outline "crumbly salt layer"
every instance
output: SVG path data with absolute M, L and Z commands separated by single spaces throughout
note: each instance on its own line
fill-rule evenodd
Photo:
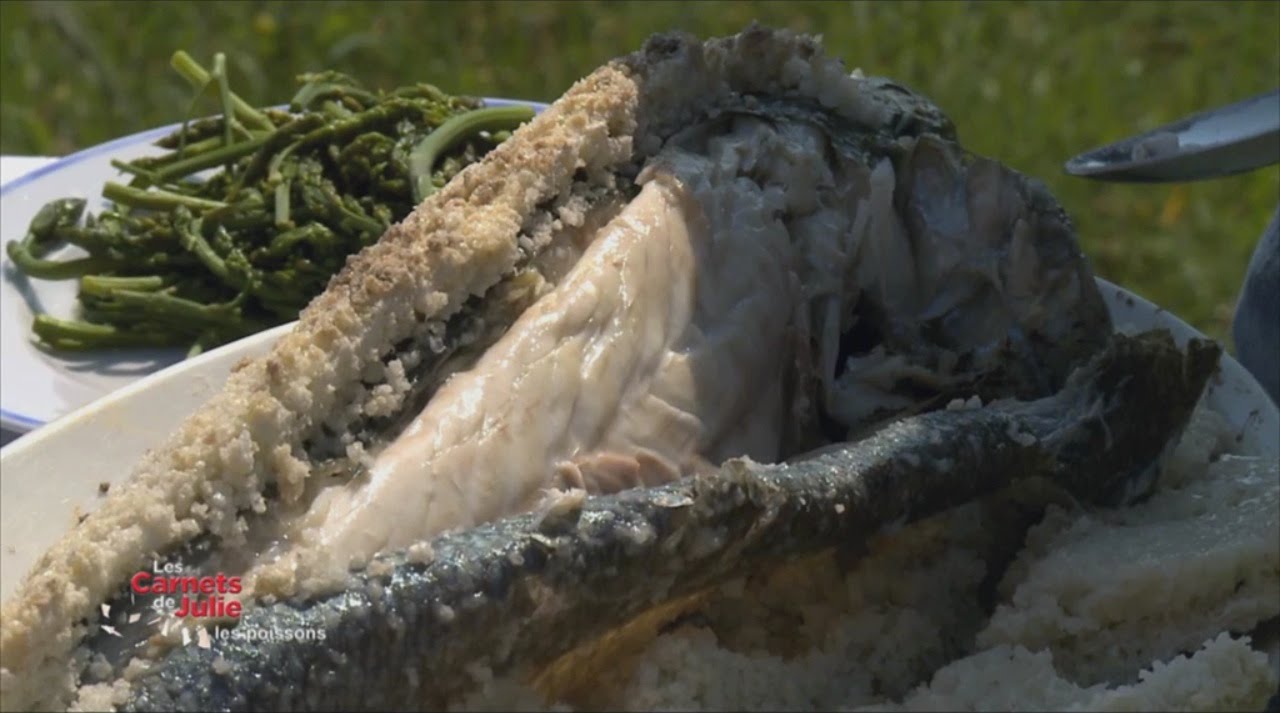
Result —
M 1033 650 L 1053 649 L 1058 670 L 1082 683 L 1128 682 L 1150 661 L 1167 659 L 1225 630 L 1245 632 L 1280 614 L 1280 460 L 1226 456 L 1192 476 L 1184 461 L 1178 486 L 1159 490 L 1148 501 L 1133 507 L 1082 515 L 1055 509 L 1029 534 L 1027 546 L 1001 586 L 1007 597 L 978 638 L 980 646 L 1023 645 Z
M 489 675 L 473 692 L 449 710 L 463 712 L 515 712 L 519 711 L 542 712 L 572 712 L 572 707 L 563 704 L 547 705 L 542 697 L 530 687 L 508 677 L 493 677 Z
M 69 711 L 83 711 L 88 712 L 114 710 L 118 706 L 126 702 L 129 694 L 129 683 L 126 679 L 122 678 L 113 682 L 87 685 L 79 689 L 77 700 L 69 707 Z
M 1277 677 L 1264 654 L 1251 648 L 1246 639 L 1234 638 L 1225 632 L 1201 645 L 1191 656 L 1179 655 L 1167 661 L 1156 661 L 1140 673 L 1138 682 L 1110 688 L 1102 684 L 1084 687 L 1063 676 L 1054 666 L 1054 657 L 1048 650 L 1033 652 L 1021 646 L 997 646 L 951 664 L 937 672 L 928 686 L 920 687 L 899 704 L 853 708 L 858 711 L 1193 711 L 1259 710 L 1276 688 Z

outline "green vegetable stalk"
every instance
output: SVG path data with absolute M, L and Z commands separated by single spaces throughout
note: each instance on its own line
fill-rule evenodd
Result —
M 96 215 L 87 215 L 84 199 L 58 199 L 40 208 L 23 239 L 9 243 L 5 250 L 19 271 L 34 279 L 78 279 L 79 316 L 73 320 L 38 314 L 31 329 L 37 340 L 55 350 L 184 346 L 192 354 L 295 318 L 352 254 L 373 242 L 443 182 L 505 139 L 534 113 L 527 107 L 482 107 L 478 100 L 449 95 L 426 83 L 384 91 L 371 90 L 350 77 L 330 71 L 302 75 L 288 110 L 253 106 L 232 90 L 226 56 L 217 53 L 209 70 L 180 50 L 170 64 L 195 90 L 188 117 L 177 130 L 156 142 L 159 155 L 112 163 L 128 182 L 107 181 L 101 191 L 110 206 Z M 218 113 L 202 120 L 188 118 L 203 105 L 214 104 Z M 69 258 L 55 251 L 70 244 L 88 254 Z
M 444 123 L 435 131 L 427 135 L 415 148 L 410 158 L 410 173 L 413 181 L 415 202 L 420 202 L 436 190 L 432 180 L 432 171 L 437 160 L 447 151 L 469 136 L 482 132 L 508 131 L 516 128 L 522 123 L 531 119 L 534 113 L 531 108 L 523 106 L 506 106 L 481 109 L 455 116 Z

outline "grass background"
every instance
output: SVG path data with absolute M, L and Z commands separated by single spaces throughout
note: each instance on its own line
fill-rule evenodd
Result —
M 828 50 L 868 73 L 894 77 L 932 98 L 954 119 L 965 146 L 1044 180 L 1072 214 L 1096 272 L 1164 305 L 1213 336 L 1224 337 L 1248 257 L 1280 196 L 1280 166 L 1204 183 L 1141 186 L 1101 184 L 1063 176 L 1061 163 L 1081 151 L 1198 111 L 1273 89 L 1280 83 L 1280 3 L 1270 2 L 901 2 L 599 2 L 0 2 L 0 153 L 61 155 L 117 136 L 180 120 L 192 94 L 167 64 L 172 51 L 184 48 L 208 67 L 215 51 L 227 52 L 233 88 L 255 105 L 283 102 L 293 93 L 295 74 L 332 67 L 384 88 L 424 80 L 450 92 L 551 100 L 603 61 L 636 48 L 650 33 L 679 28 L 703 36 L 733 33 L 752 20 L 824 35 Z

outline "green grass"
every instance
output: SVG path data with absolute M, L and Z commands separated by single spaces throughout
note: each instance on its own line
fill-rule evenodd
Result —
M 1280 2 L 997 3 L 993 2 L 867 3 L 574 2 L 425 3 L 137 2 L 0 2 L 0 153 L 61 155 L 111 138 L 181 119 L 191 91 L 167 66 L 172 51 L 184 48 L 206 64 L 217 50 L 227 52 L 234 88 L 255 104 L 282 102 L 292 94 L 296 73 L 334 67 L 382 88 L 426 80 L 452 92 L 550 100 L 603 61 L 634 49 L 652 32 L 681 28 L 702 36 L 733 33 L 752 20 L 823 34 L 829 51 L 869 73 L 891 76 L 927 94 L 952 116 L 967 147 L 1043 179 L 1073 215 L 1096 272 L 1162 304 L 1214 336 L 1226 336 L 1233 304 L 1251 249 L 1280 197 L 1280 167 L 1237 177 L 1184 185 L 1131 186 L 1101 184 L 1065 177 L 1060 165 L 1074 153 L 1197 111 L 1272 89 L 1280 83 Z

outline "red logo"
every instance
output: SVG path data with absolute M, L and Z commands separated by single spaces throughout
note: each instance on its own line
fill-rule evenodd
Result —
M 220 573 L 213 575 L 183 575 L 181 563 L 168 563 L 162 567 L 157 562 L 151 571 L 138 571 L 130 580 L 131 592 L 140 595 L 160 595 L 154 605 L 157 610 L 165 610 L 180 618 L 200 619 L 207 618 L 238 618 L 243 610 L 240 601 L 229 601 L 225 595 L 241 593 L 242 589 L 241 578 Z

